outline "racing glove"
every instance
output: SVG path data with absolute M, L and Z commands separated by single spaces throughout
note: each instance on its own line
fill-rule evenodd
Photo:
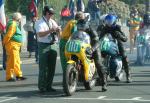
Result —
M 85 51 L 87 55 L 92 55 L 93 51 L 92 48 L 88 47 L 87 47 Z
M 125 34 L 119 31 L 115 31 L 115 33 L 113 35 L 115 38 L 120 40 L 124 42 L 128 41 L 127 40 L 127 37 L 124 35 Z

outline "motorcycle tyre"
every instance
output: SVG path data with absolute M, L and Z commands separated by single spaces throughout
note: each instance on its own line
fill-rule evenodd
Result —
M 68 64 L 66 69 L 65 70 L 63 74 L 63 90 L 66 95 L 69 96 L 73 95 L 73 94 L 76 90 L 78 79 L 78 74 L 75 70 L 75 66 L 72 64 Z M 71 78 L 73 77 L 71 76 L 72 77 L 69 76 L 72 72 L 75 73 L 75 76 L 73 76 L 75 78 Z M 73 79 L 73 80 L 74 84 L 69 84 L 69 80 L 71 80 L 72 79 Z

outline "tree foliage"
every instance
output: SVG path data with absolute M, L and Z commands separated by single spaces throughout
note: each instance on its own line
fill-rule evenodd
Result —
M 30 14 L 28 8 L 28 6 L 31 1 L 29 0 L 5 0 L 5 6 L 6 14 L 9 16 L 11 16 L 12 13 L 17 12 L 21 12 L 22 14 L 27 16 L 27 18 L 28 18 Z
M 130 9 L 128 9 L 132 6 L 131 5 L 133 6 L 132 4 L 136 4 L 134 5 L 135 6 L 141 11 L 139 12 L 143 13 L 145 9 L 144 2 L 146 0 L 108 0 L 108 1 L 107 5 L 106 3 L 102 3 L 100 4 L 101 10 L 105 13 L 111 11 L 115 12 L 122 17 L 127 17 L 129 14 Z M 28 8 L 28 6 L 31 1 L 32 0 L 5 0 L 5 7 L 6 13 L 7 15 L 11 15 L 14 12 L 18 11 L 22 13 L 22 14 L 27 16 L 28 20 L 30 16 L 30 14 Z M 40 0 L 40 1 L 38 8 L 38 12 L 40 17 L 42 15 L 42 11 L 43 5 L 47 5 L 46 4 L 52 6 L 54 9 L 56 13 L 56 15 L 55 15 L 58 20 L 59 18 L 60 12 L 63 7 L 66 3 L 67 0 Z M 87 4 L 88 0 L 84 0 L 85 4 Z M 43 3 L 45 2 L 45 4 Z

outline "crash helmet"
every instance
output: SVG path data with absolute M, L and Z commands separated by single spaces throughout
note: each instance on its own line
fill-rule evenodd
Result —
M 109 14 L 105 17 L 105 24 L 109 26 L 111 26 L 116 23 L 117 19 L 117 17 L 115 15 Z

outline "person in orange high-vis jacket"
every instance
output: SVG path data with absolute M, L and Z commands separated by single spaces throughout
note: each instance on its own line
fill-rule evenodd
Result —
M 18 26 L 19 22 L 21 21 L 21 17 L 22 17 L 20 13 L 18 12 L 17 12 L 13 14 L 12 19 L 13 20 L 9 20 L 7 24 L 6 30 L 6 34 L 4 35 L 3 44 L 5 46 L 7 58 L 6 63 L 6 81 L 12 81 L 21 80 L 25 80 L 26 78 L 22 76 L 22 72 L 20 68 L 20 49 L 22 41 L 22 34 Z M 14 79 L 14 78 L 14 73 L 16 77 L 16 79 Z

